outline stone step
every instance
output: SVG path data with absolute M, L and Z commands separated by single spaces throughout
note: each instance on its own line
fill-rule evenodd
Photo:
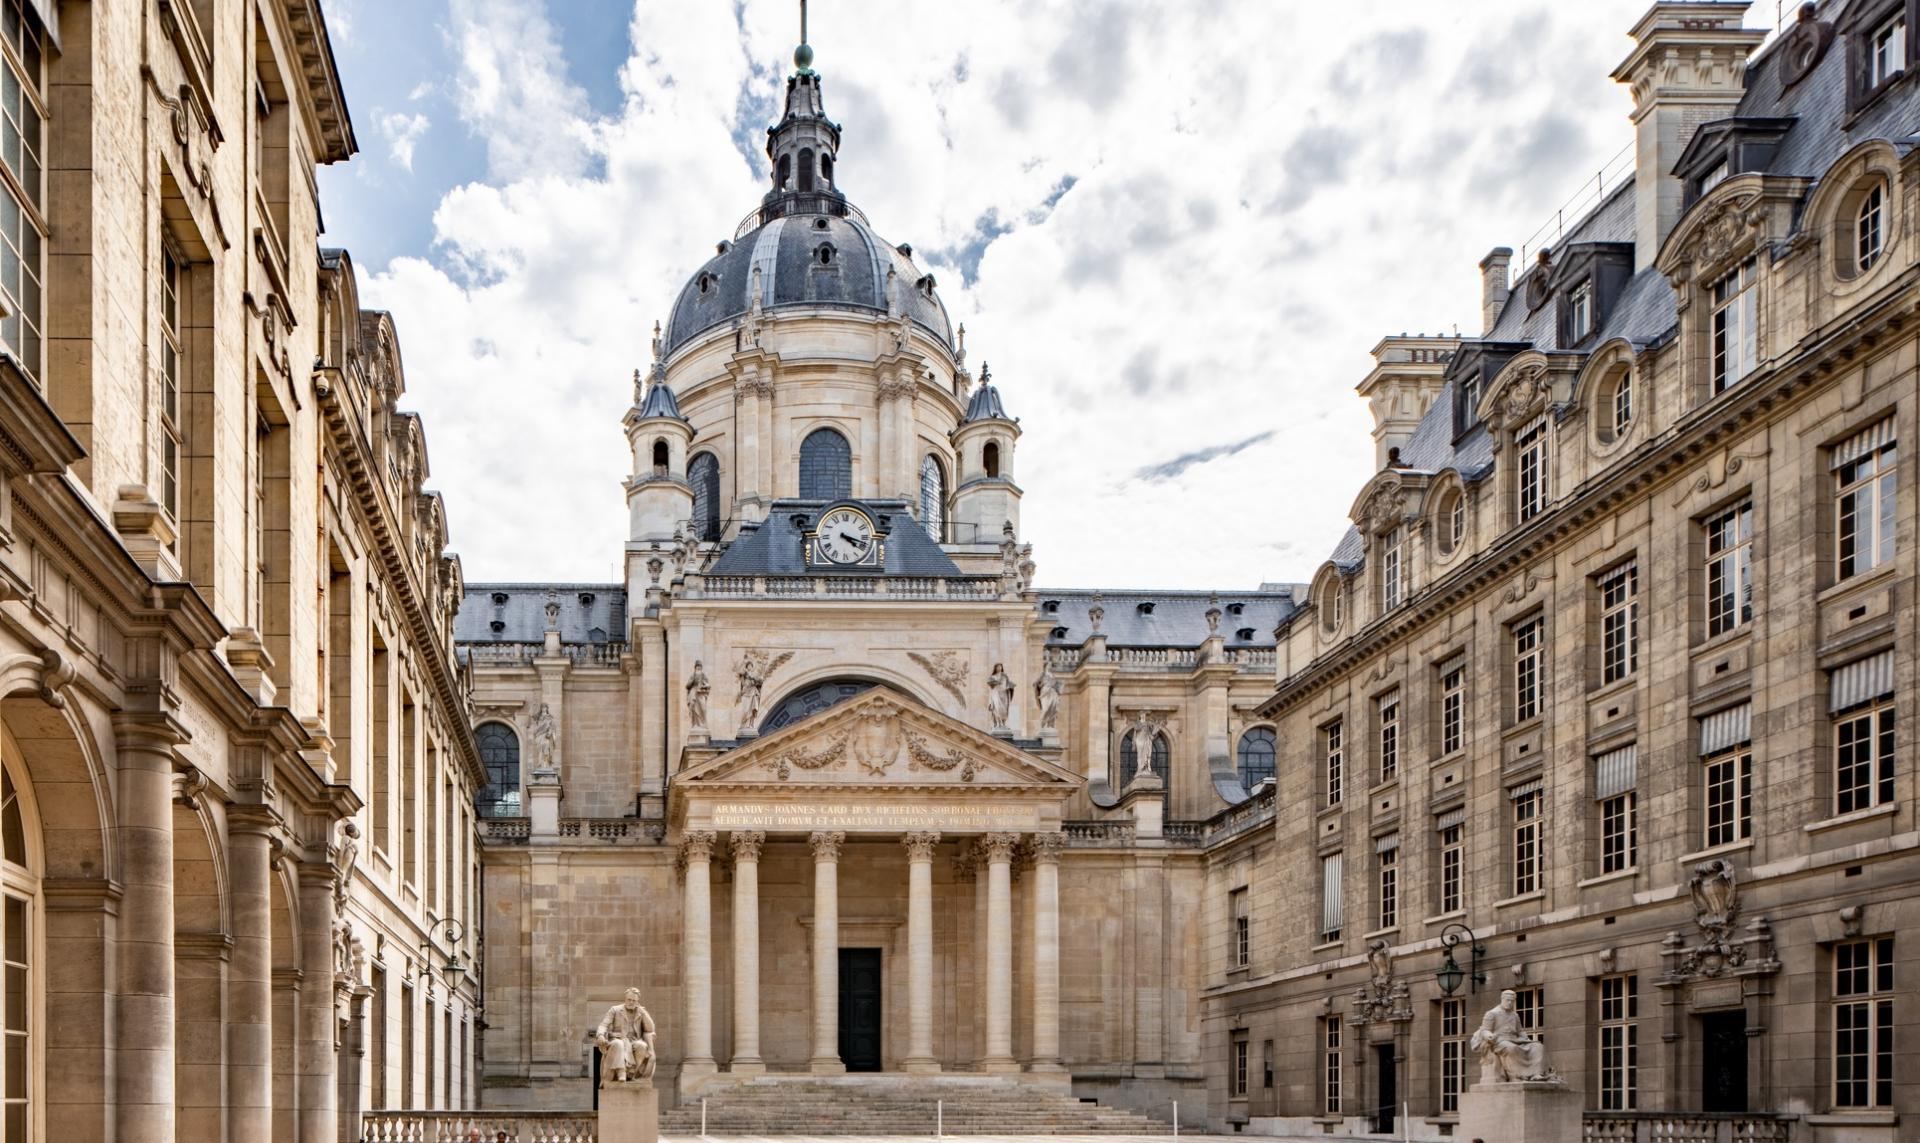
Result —
M 884 1077 L 765 1077 L 726 1080 L 707 1088 L 705 1118 L 708 1134 L 730 1135 L 842 1134 L 847 1135 L 925 1135 L 934 1132 L 937 1114 L 947 1133 L 1009 1135 L 1157 1135 L 1169 1133 L 1167 1126 L 1142 1115 L 1113 1109 L 1060 1092 L 995 1077 L 950 1076 L 937 1079 L 888 1076 Z M 702 1110 L 697 1099 L 661 1114 L 662 1133 L 688 1136 L 700 1130 Z

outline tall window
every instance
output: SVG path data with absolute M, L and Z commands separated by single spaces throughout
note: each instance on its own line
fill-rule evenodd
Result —
M 1834 746 L 1835 812 L 1844 814 L 1894 802 L 1895 717 L 1892 651 L 1885 651 L 1834 670 L 1830 679 L 1830 709 Z
M 1870 91 L 1884 83 L 1904 67 L 1906 53 L 1906 23 L 1904 15 L 1897 15 L 1872 31 L 1868 39 L 1866 61 L 1865 88 Z
M 1437 889 L 1437 903 L 1439 914 L 1449 914 L 1463 910 L 1464 828 L 1466 812 L 1464 808 L 1457 808 L 1436 817 L 1437 866 L 1439 873 Z
M 1541 887 L 1542 855 L 1542 781 L 1535 780 L 1510 790 L 1512 896 L 1519 896 L 1539 891 Z
M 1633 974 L 1603 976 L 1599 981 L 1599 1070 L 1600 1108 L 1605 1111 L 1631 1111 L 1637 1108 L 1637 976 Z
M 692 525 L 697 539 L 704 541 L 719 540 L 721 533 L 720 498 L 720 474 L 718 459 L 711 452 L 701 452 L 692 459 L 688 466 L 688 480 L 693 492 Z
M 1330 1117 L 1341 1114 L 1341 1016 L 1329 1015 L 1322 1018 L 1322 1056 L 1323 1112 Z
M 1403 562 L 1405 531 L 1404 527 L 1396 527 L 1383 536 L 1380 541 L 1382 550 L 1380 587 L 1382 613 L 1390 611 L 1398 606 L 1402 597 L 1404 570 Z
M 1894 1050 L 1894 941 L 1890 936 L 1842 943 L 1834 947 L 1833 1034 L 1834 1107 L 1842 1108 L 1892 1107 Z
M 1833 451 L 1832 466 L 1836 498 L 1836 578 L 1843 579 L 1875 568 L 1893 558 L 1895 536 L 1897 448 L 1891 416 L 1847 440 Z
M 1637 746 L 1629 745 L 1601 754 L 1595 761 L 1595 790 L 1601 826 L 1601 871 L 1603 875 L 1627 870 L 1637 865 Z
M 1378 749 L 1378 778 L 1383 782 L 1396 778 L 1398 773 L 1398 759 L 1400 740 L 1400 706 L 1399 693 L 1397 689 L 1377 699 Z
M 177 527 L 182 518 L 180 470 L 185 451 L 181 403 L 182 353 L 180 294 L 182 276 L 180 262 L 169 245 L 162 244 L 160 279 L 161 320 L 160 405 L 161 439 L 160 501 Z
M 1376 929 L 1394 929 L 1398 924 L 1399 889 L 1398 876 L 1399 836 L 1396 832 L 1377 839 Z
M 1322 858 L 1322 913 L 1321 936 L 1323 942 L 1339 941 L 1344 924 L 1343 899 L 1343 853 L 1333 853 Z
M 1884 239 L 1884 214 L 1885 184 L 1876 182 L 1862 198 L 1854 218 L 1854 268 L 1857 273 L 1864 273 L 1876 264 L 1883 249 Z
M 1442 1115 L 1458 1114 L 1459 1098 L 1465 1086 L 1465 1058 L 1467 1035 L 1467 1003 L 1465 999 L 1442 999 L 1440 1007 L 1440 1110 Z
M 1750 259 L 1713 285 L 1711 326 L 1712 348 L 1712 388 L 1715 393 L 1721 392 L 1741 380 L 1754 369 L 1757 363 L 1757 261 Z
M 1327 806 L 1337 805 L 1342 801 L 1344 789 L 1344 762 L 1343 725 L 1337 719 L 1322 729 L 1324 769 L 1324 786 Z
M 799 498 L 810 500 L 831 500 L 850 496 L 852 491 L 850 446 L 844 436 L 831 428 L 819 428 L 808 434 L 802 442 L 799 459 Z
M 1637 564 L 1631 560 L 1601 575 L 1598 580 L 1601 609 L 1601 681 L 1603 685 L 1626 678 L 1637 669 L 1637 623 L 1638 617 Z
M 1247 730 L 1241 737 L 1238 748 L 1238 766 L 1241 783 L 1247 791 L 1252 792 L 1264 782 L 1276 776 L 1276 738 L 1273 730 L 1265 727 L 1255 727 Z
M 1751 558 L 1753 525 L 1751 501 L 1742 503 L 1707 520 L 1705 524 L 1707 632 L 1710 638 L 1732 630 L 1752 620 L 1753 580 Z
M 1544 1015 L 1544 1003 L 1543 988 L 1537 985 L 1514 988 L 1516 996 L 1515 1013 L 1522 1029 L 1531 1041 L 1540 1042 L 1543 1037 Z
M 1231 958 L 1232 965 L 1237 968 L 1247 967 L 1250 961 L 1250 918 L 1248 889 L 1243 887 L 1231 891 L 1229 895 Z
M 1593 289 L 1591 279 L 1579 283 L 1570 294 L 1568 304 L 1568 323 L 1569 345 L 1575 345 L 1584 340 L 1593 330 Z
M 1524 722 L 1537 716 L 1541 712 L 1543 651 L 1543 619 L 1536 617 L 1514 625 L 1511 629 L 1513 652 L 1513 675 L 1515 691 L 1514 718 L 1515 722 Z
M 518 739 L 513 729 L 502 723 L 488 721 L 475 729 L 475 740 L 487 773 L 488 782 L 476 799 L 478 811 L 482 817 L 517 817 L 523 812 L 520 784 L 520 752 Z
M 1752 835 L 1752 800 L 1751 709 L 1748 703 L 1701 719 L 1701 740 L 1704 792 L 1704 845 L 1710 848 L 1746 839 Z
M 929 536 L 936 542 L 944 541 L 946 486 L 945 473 L 938 459 L 929 453 L 923 460 L 920 473 L 920 502 L 922 523 Z
M 1611 394 L 1611 426 L 1615 440 L 1625 434 L 1631 424 L 1634 408 L 1633 376 L 1631 369 L 1622 369 L 1616 381 Z
M 1529 520 L 1544 510 L 1548 501 L 1547 442 L 1547 419 L 1543 414 L 1515 434 L 1514 445 L 1517 461 L 1517 501 L 1518 519 L 1523 522 Z
M 0 6 L 0 40 L 4 40 L 4 70 L 0 72 L 0 161 L 14 178 L 0 181 L 6 192 L 0 195 L 0 296 L 6 316 L 0 319 L 0 342 L 32 379 L 41 379 L 45 309 L 43 293 L 44 271 L 43 230 L 39 220 L 45 217 L 43 148 L 47 123 L 43 32 L 32 8 L 17 0 L 5 0 Z
M 1238 1031 L 1232 1034 L 1232 1057 L 1231 1094 L 1235 1097 L 1246 1097 L 1248 1085 L 1249 1041 L 1247 1031 Z
M 1439 666 L 1441 690 L 1440 720 L 1441 755 L 1449 755 L 1463 748 L 1464 739 L 1465 662 L 1464 656 L 1457 656 Z
M 36 936 L 31 929 L 36 878 L 28 865 L 27 838 L 24 816 L 11 771 L 0 763 L 0 972 L 4 972 L 4 992 L 0 996 L 0 1127 L 0 1138 L 28 1140 L 34 1115 L 32 1082 L 39 1069 L 34 1064 L 36 1026 L 33 1011 Z

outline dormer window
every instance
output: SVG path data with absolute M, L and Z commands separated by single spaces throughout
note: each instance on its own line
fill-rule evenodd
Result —
M 1518 476 L 1516 484 L 1518 518 L 1520 522 L 1528 521 L 1546 509 L 1548 499 L 1547 446 L 1548 437 L 1547 419 L 1543 414 L 1514 434 L 1514 442 Z
M 1590 278 L 1576 285 L 1569 296 L 1568 325 L 1569 345 L 1576 345 L 1585 340 L 1593 331 L 1594 305 L 1593 286 Z
M 1749 258 L 1745 263 L 1716 282 L 1712 289 L 1712 388 L 1716 395 L 1738 382 L 1755 369 L 1757 362 L 1757 261 Z
M 491 601 L 496 606 L 503 606 L 508 602 L 509 598 L 508 594 L 503 592 L 496 592 L 491 594 Z
M 1155 604 L 1149 601 L 1138 604 L 1136 609 L 1138 614 L 1145 616 L 1154 614 Z
M 1723 160 L 1708 171 L 1700 180 L 1697 196 L 1703 196 L 1720 183 L 1726 180 L 1730 173 L 1728 161 Z
M 701 273 L 696 280 L 696 287 L 699 294 L 705 296 L 711 292 L 715 281 L 712 275 L 705 273 Z
M 1405 529 L 1397 526 L 1381 538 L 1382 549 L 1380 590 L 1381 594 L 1381 609 L 1383 613 L 1394 609 L 1401 603 L 1404 581 L 1403 553 Z
M 824 243 L 816 249 L 816 262 L 822 266 L 832 265 L 835 255 L 835 251 L 833 245 Z
M 1226 609 L 1229 614 L 1236 616 L 1242 615 L 1245 604 L 1236 602 L 1228 604 Z
M 1065 640 L 1068 636 L 1068 629 L 1065 627 L 1053 627 L 1048 637 L 1053 640 Z
M 1879 87 L 1904 69 L 1906 54 L 1906 20 L 1903 12 L 1894 16 L 1869 33 L 1865 63 L 1864 86 L 1869 91 Z
M 1056 600 L 1048 600 L 1043 602 L 1043 612 L 1050 615 L 1059 613 L 1060 601 Z
M 1252 642 L 1255 635 L 1255 629 L 1251 628 L 1239 628 L 1236 632 L 1236 639 L 1241 642 Z

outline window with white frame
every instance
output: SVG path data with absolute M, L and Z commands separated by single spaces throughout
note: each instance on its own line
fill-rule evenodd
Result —
M 161 440 L 160 502 L 177 529 L 182 517 L 182 486 L 180 473 L 185 451 L 181 397 L 182 372 L 181 299 L 182 274 L 180 262 L 170 245 L 163 243 L 161 248 L 160 313 L 160 418 Z
M 31 1129 L 36 1119 L 34 1080 L 41 1071 L 36 1060 L 38 1029 L 33 1007 L 38 990 L 36 949 L 40 938 L 33 929 L 38 882 L 37 872 L 29 866 L 26 816 L 10 768 L 0 761 L 0 974 L 4 974 L 4 991 L 0 993 L 0 1137 L 8 1140 L 36 1138 Z
M 1376 929 L 1383 930 L 1396 928 L 1398 924 L 1399 894 L 1399 834 L 1393 833 L 1376 839 Z
M 1836 1108 L 1885 1108 L 1893 1105 L 1894 1047 L 1894 940 L 1890 936 L 1839 943 L 1833 949 L 1832 1044 L 1833 1103 Z
M 1832 727 L 1836 814 L 1845 814 L 1893 803 L 1895 794 L 1894 771 L 1895 725 L 1893 655 L 1890 649 L 1843 666 L 1830 673 L 1829 694 Z
M 1405 527 L 1396 527 L 1380 537 L 1381 552 L 1380 577 L 1380 599 L 1382 612 L 1391 611 L 1399 605 L 1403 596 L 1404 576 L 1404 549 Z
M 0 1 L 4 23 L 0 36 L 0 159 L 12 179 L 0 180 L 0 308 L 0 347 L 11 353 L 25 373 L 38 382 L 43 376 L 43 338 L 46 314 L 44 294 L 44 240 L 46 235 L 45 150 L 48 126 L 45 33 L 35 13 L 38 6 L 18 0 Z
M 1595 792 L 1600 820 L 1600 871 L 1602 875 L 1625 871 L 1637 866 L 1637 745 L 1630 744 L 1602 754 L 1595 759 Z
M 1450 755 L 1464 747 L 1465 656 L 1459 655 L 1442 663 L 1439 668 L 1441 696 L 1440 709 L 1440 739 L 1442 756 Z
M 1598 982 L 1598 1031 L 1600 1108 L 1604 1111 L 1631 1111 L 1637 1108 L 1637 976 L 1632 974 L 1602 976 Z
M 1329 1015 L 1322 1018 L 1322 1111 L 1329 1116 L 1338 1116 L 1341 1112 L 1341 1038 L 1342 1034 L 1341 1017 L 1337 1015 Z
M 1340 805 L 1344 791 L 1344 759 L 1343 726 L 1342 721 L 1336 720 L 1322 728 L 1323 760 L 1323 780 L 1327 806 Z
M 1904 68 L 1906 53 L 1906 22 L 1904 14 L 1898 14 L 1868 33 L 1864 89 L 1870 91 L 1884 83 Z
M 1543 618 L 1536 617 L 1514 624 L 1511 629 L 1514 694 L 1514 722 L 1525 722 L 1541 713 L 1544 656 L 1543 639 Z
M 1885 183 L 1876 181 L 1862 197 L 1856 209 L 1853 221 L 1853 256 L 1855 273 L 1864 273 L 1872 268 L 1878 261 L 1884 246 Z
M 1626 433 L 1631 424 L 1634 408 L 1633 374 L 1631 369 L 1621 369 L 1615 381 L 1610 396 L 1611 427 L 1614 439 L 1618 439 Z
M 1514 444 L 1517 468 L 1516 490 L 1518 519 L 1522 522 L 1532 519 L 1546 508 L 1548 499 L 1547 419 L 1543 414 L 1515 433 Z
M 1743 704 L 1702 718 L 1700 725 L 1702 764 L 1704 845 L 1709 848 L 1730 844 L 1752 837 L 1752 791 L 1751 704 Z
M 1467 1001 L 1462 998 L 1445 999 L 1440 1002 L 1440 1111 L 1442 1115 L 1458 1114 L 1460 1094 L 1465 1090 L 1467 1027 Z
M 1466 811 L 1462 806 L 1436 816 L 1436 838 L 1438 878 L 1436 904 L 1440 914 L 1452 914 L 1464 908 L 1463 880 L 1465 849 L 1464 830 Z
M 1520 896 L 1540 891 L 1542 882 L 1542 832 L 1543 782 L 1537 779 L 1509 790 L 1511 831 L 1510 846 L 1511 895 Z
M 1893 557 L 1896 514 L 1897 445 L 1893 420 L 1890 416 L 1845 441 L 1833 450 L 1832 465 L 1835 493 L 1836 579 L 1845 579 L 1882 565 Z
M 1398 689 L 1381 696 L 1377 701 L 1378 747 L 1378 778 L 1382 783 L 1397 778 L 1400 740 L 1400 698 Z
M 1522 1030 L 1531 1041 L 1538 1042 L 1543 1039 L 1544 1007 L 1543 988 L 1537 985 L 1514 988 L 1516 999 L 1515 1013 Z
M 1753 578 L 1751 556 L 1753 533 L 1753 511 L 1751 502 L 1743 502 L 1708 519 L 1704 524 L 1706 564 L 1705 571 L 1707 635 L 1711 637 L 1733 630 L 1751 620 L 1753 609 Z
M 1593 288 L 1591 278 L 1578 284 L 1570 293 L 1568 304 L 1568 323 L 1569 345 L 1575 345 L 1584 340 L 1593 330 Z
M 1336 852 L 1322 857 L 1322 909 L 1321 938 L 1323 942 L 1340 940 L 1344 922 L 1343 907 L 1343 854 Z
M 1248 1082 L 1248 1068 L 1250 1044 L 1247 1031 L 1242 1030 L 1233 1033 L 1232 1046 L 1232 1089 L 1231 1094 L 1235 1097 L 1246 1097 Z
M 1750 259 L 1712 285 L 1711 335 L 1712 390 L 1717 394 L 1743 379 L 1756 367 L 1758 359 L 1757 336 L 1757 260 Z
M 1237 968 L 1246 967 L 1250 961 L 1250 921 L 1248 889 L 1243 887 L 1231 891 L 1229 895 L 1229 911 L 1231 919 L 1230 937 L 1232 952 L 1232 965 Z
M 1628 561 L 1599 576 L 1597 581 L 1601 608 L 1601 681 L 1603 685 L 1624 679 L 1637 671 L 1638 602 L 1636 561 Z

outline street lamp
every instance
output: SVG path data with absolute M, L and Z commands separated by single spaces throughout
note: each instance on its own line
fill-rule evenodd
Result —
M 1462 924 L 1454 923 L 1446 926 L 1441 935 L 1442 946 L 1445 951 L 1445 961 L 1434 975 L 1444 995 L 1452 996 L 1465 978 L 1470 981 L 1470 991 L 1476 991 L 1479 984 L 1485 983 L 1487 977 L 1478 970 L 1478 960 L 1485 950 L 1469 928 Z M 1463 940 L 1463 933 L 1471 954 L 1471 971 L 1463 971 L 1456 961 L 1453 950 Z
M 422 941 L 420 947 L 423 957 L 430 961 L 436 958 L 432 943 L 432 936 L 435 929 L 441 933 L 443 943 L 449 948 L 445 962 L 439 967 L 450 991 L 455 989 L 467 969 L 459 955 L 458 946 L 465 934 L 464 926 L 457 919 L 449 918 L 436 922 L 430 922 L 428 939 Z

